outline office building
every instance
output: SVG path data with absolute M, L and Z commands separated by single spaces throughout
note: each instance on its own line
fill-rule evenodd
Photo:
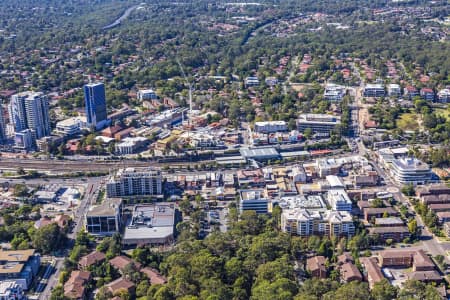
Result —
M 341 122 L 341 118 L 338 116 L 329 115 L 325 114 L 301 114 L 297 122 L 298 132 L 304 132 L 307 128 L 311 129 L 313 133 L 319 133 L 330 134 Z
M 352 203 L 348 195 L 345 191 L 344 189 L 331 189 L 333 190 L 329 190 L 327 196 L 327 200 L 332 209 L 338 211 L 344 211 L 351 212 L 352 208 Z
M 343 98 L 345 94 L 345 87 L 339 85 L 333 84 L 327 84 L 325 87 L 324 95 L 324 99 L 330 101 L 341 101 Z
M 111 176 L 106 186 L 107 197 L 122 197 L 140 195 L 158 196 L 162 194 L 162 177 L 160 169 L 148 167 L 150 168 L 133 168 L 119 169 L 115 175 Z
M 391 172 L 394 178 L 398 183 L 405 184 L 413 184 L 415 185 L 420 184 L 424 184 L 431 181 L 432 173 L 429 165 L 415 158 L 400 158 L 398 159 L 394 159 L 391 164 Z
M 125 138 L 119 143 L 115 145 L 115 151 L 117 154 L 124 155 L 136 153 L 139 149 L 141 149 L 147 144 L 149 140 L 147 138 L 143 137 L 129 137 Z
M 105 199 L 102 204 L 95 206 L 90 207 L 88 211 L 85 216 L 85 227 L 87 232 L 94 235 L 105 236 L 109 236 L 115 233 L 120 231 L 122 220 L 122 200 L 119 198 L 112 198 L 110 199 Z
M 12 96 L 8 109 L 9 109 L 9 115 L 10 121 L 13 126 L 15 133 L 21 132 L 27 129 L 31 130 L 32 140 L 34 146 L 35 139 L 39 139 L 45 136 L 49 136 L 51 131 L 50 132 L 49 110 L 48 99 L 42 92 L 23 92 Z
M 365 88 L 364 86 L 363 95 L 365 97 L 384 97 L 385 95 L 385 90 L 383 85 L 381 84 L 366 84 Z
M 240 190 L 240 198 L 239 209 L 241 214 L 243 211 L 252 210 L 259 214 L 263 214 L 268 213 L 269 209 L 269 202 L 267 198 L 264 194 L 263 190 Z
M 177 222 L 180 218 L 177 215 L 177 211 L 173 205 L 157 204 L 155 205 L 139 205 L 134 207 L 131 219 L 130 220 L 125 229 L 123 240 L 123 245 L 167 245 L 173 243 L 174 239 L 175 229 Z
M 60 134 L 64 136 L 72 136 L 80 133 L 82 129 L 86 127 L 86 118 L 84 117 L 73 117 L 57 122 L 56 127 L 56 133 Z
M 267 121 L 265 122 L 255 122 L 255 129 L 254 127 L 255 132 L 262 133 L 270 133 L 283 131 L 287 131 L 287 125 L 285 121 Z
M 5 281 L 1 281 L 0 284 L 0 300 L 23 300 L 27 299 L 27 298 L 21 285 L 16 282 L 17 281 L 11 280 L 7 280 Z
M 144 89 L 138 91 L 137 96 L 138 100 L 142 101 L 147 100 L 153 100 L 158 99 L 158 97 L 155 92 L 154 90 L 150 89 Z
M 13 280 L 20 285 L 23 290 L 27 290 L 31 284 L 34 278 L 38 272 L 40 265 L 40 257 L 33 248 L 28 250 L 20 250 L 8 251 L 0 250 L 0 281 L 7 280 Z
M 107 126 L 109 122 L 107 118 L 106 98 L 105 91 L 105 87 L 103 83 L 99 82 L 100 83 L 90 83 L 85 85 L 84 87 L 86 116 L 87 120 L 87 126 L 96 130 L 99 130 Z
M 345 211 L 333 211 L 329 210 L 322 212 L 318 210 L 313 210 L 297 208 L 298 209 L 290 209 L 282 211 L 281 222 L 281 231 L 300 236 L 304 236 L 317 235 L 333 237 L 346 236 L 352 236 L 355 232 L 355 228 L 351 214 Z

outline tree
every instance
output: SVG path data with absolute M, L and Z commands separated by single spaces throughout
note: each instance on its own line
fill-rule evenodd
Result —
M 337 299 L 342 299 L 363 300 L 367 300 L 370 294 L 368 284 L 355 281 L 345 284 L 340 287 L 334 292 L 332 291 L 324 295 L 324 299 L 328 300 Z
M 402 186 L 401 191 L 404 195 L 409 196 L 413 196 L 415 194 L 415 190 L 413 185 L 411 184 L 407 184 L 409 185 L 403 185 L 403 188 Z
M 392 285 L 390 283 L 385 277 L 382 281 L 375 283 L 371 292 L 373 300 L 388 300 L 395 299 L 397 296 L 398 289 Z
M 66 240 L 66 236 L 61 230 L 59 226 L 55 223 L 53 223 L 36 230 L 32 237 L 32 241 L 33 247 L 40 250 L 44 254 L 50 254 L 52 251 L 59 250 Z
M 14 191 L 13 195 L 16 197 L 27 197 L 29 195 L 28 191 L 28 187 L 24 184 L 18 184 L 14 186 Z
M 422 300 L 437 300 L 441 299 L 440 295 L 434 287 L 430 285 L 426 285 L 425 283 L 415 280 L 408 280 L 403 284 L 403 288 L 400 291 L 398 295 L 398 299 L 401 300 L 417 299 Z

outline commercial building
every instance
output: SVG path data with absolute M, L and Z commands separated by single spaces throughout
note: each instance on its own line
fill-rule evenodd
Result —
M 162 175 L 160 169 L 148 167 L 149 168 L 133 168 L 119 169 L 116 174 L 110 177 L 106 185 L 106 192 L 108 197 L 122 197 L 140 195 L 158 196 L 162 194 Z
M 0 250 L 0 281 L 7 280 L 13 280 L 20 285 L 23 290 L 27 290 L 32 282 L 38 271 L 40 266 L 40 256 L 33 248 L 28 250 L 18 250 L 10 251 Z
M 10 121 L 13 126 L 15 134 L 23 131 L 29 129 L 31 133 L 33 146 L 35 145 L 35 140 L 50 135 L 49 106 L 47 97 L 42 92 L 23 92 L 12 96 L 8 108 Z
M 122 241 L 124 245 L 167 245 L 173 243 L 174 239 L 175 227 L 179 219 L 177 210 L 171 205 L 157 204 L 155 205 L 139 205 L 134 207 L 131 220 L 129 222 L 126 227 Z
M 86 117 L 73 117 L 60 121 L 56 123 L 56 133 L 66 136 L 72 136 L 80 133 L 82 128 L 86 128 Z
M 304 132 L 307 128 L 311 129 L 313 133 L 319 133 L 330 134 L 341 122 L 341 118 L 338 116 L 329 115 L 325 114 L 301 114 L 297 122 L 298 132 Z
M 391 97 L 399 97 L 401 94 L 401 89 L 400 85 L 396 84 L 389 84 L 387 87 L 388 92 L 388 96 Z
M 158 99 L 158 97 L 155 92 L 154 90 L 150 89 L 145 89 L 143 90 L 139 90 L 137 94 L 137 99 L 141 101 L 147 100 L 151 100 Z
M 92 128 L 95 130 L 99 130 L 103 128 L 108 125 L 106 102 L 105 87 L 101 81 L 97 83 L 89 83 L 84 86 L 85 104 L 87 122 L 87 126 Z
M 345 87 L 339 85 L 333 84 L 327 84 L 325 87 L 324 95 L 324 99 L 330 101 L 341 101 L 345 94 Z
M 0 300 L 23 300 L 27 299 L 26 295 L 24 293 L 22 286 L 15 281 L 13 280 L 6 280 L 0 282 Z
M 329 210 L 322 212 L 316 210 L 300 209 L 290 209 L 282 212 L 281 221 L 281 231 L 300 236 L 323 235 L 331 237 L 336 236 L 354 236 L 355 228 L 351 214 L 345 211 L 333 211 Z
M 412 184 L 416 185 L 419 184 L 424 184 L 430 182 L 432 177 L 432 173 L 430 167 L 425 163 L 415 158 L 401 158 L 399 159 L 394 159 L 391 164 L 391 172 L 394 178 L 398 183 L 405 184 Z
M 385 95 L 385 90 L 383 85 L 381 84 L 366 84 L 365 88 L 364 86 L 363 95 L 365 97 L 384 97 Z
M 252 210 L 259 214 L 263 214 L 268 213 L 269 209 L 269 200 L 265 196 L 263 190 L 240 190 L 240 198 L 239 209 L 241 214 L 243 211 Z
M 144 137 L 129 137 L 125 138 L 120 142 L 115 145 L 115 151 L 117 154 L 124 155 L 132 154 L 138 152 L 138 150 L 143 148 L 148 143 L 148 139 Z
M 348 195 L 345 191 L 344 189 L 333 189 L 328 191 L 327 196 L 327 200 L 332 209 L 338 211 L 344 211 L 351 212 L 352 208 L 352 203 Z
M 95 206 L 90 207 L 88 211 L 85 216 L 85 227 L 86 231 L 94 235 L 104 236 L 108 236 L 120 231 L 120 229 L 122 222 L 122 200 L 119 198 L 112 198 L 110 199 L 105 199 L 102 204 Z
M 287 131 L 287 125 L 285 121 L 267 121 L 265 122 L 255 122 L 255 126 L 254 128 L 255 132 L 262 133 L 270 133 L 283 131 Z

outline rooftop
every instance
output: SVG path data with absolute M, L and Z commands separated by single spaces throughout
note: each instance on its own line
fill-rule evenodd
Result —
M 116 215 L 116 212 L 118 208 L 122 203 L 122 199 L 120 198 L 108 198 L 103 201 L 100 205 L 90 207 L 86 215 L 89 216 L 111 216 Z

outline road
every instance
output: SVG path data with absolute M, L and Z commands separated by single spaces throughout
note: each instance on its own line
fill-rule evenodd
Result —
M 97 178 L 97 180 L 90 180 L 82 201 L 81 201 L 80 205 L 74 215 L 74 226 L 72 232 L 67 236 L 70 240 L 67 247 L 66 251 L 68 252 L 72 249 L 74 245 L 74 241 L 77 235 L 83 228 L 84 217 L 90 205 L 96 201 L 101 182 L 101 178 Z M 53 288 L 57 285 L 60 273 L 63 266 L 64 258 L 56 258 L 56 263 L 54 269 L 54 273 L 48 278 L 48 282 L 43 291 L 39 296 L 39 299 L 46 300 L 50 298 L 51 292 Z
M 104 30 L 110 29 L 117 26 L 121 24 L 121 22 L 127 18 L 131 13 L 134 10 L 138 7 L 140 6 L 138 5 L 134 5 L 126 10 L 121 16 L 112 23 L 108 25 L 103 27 Z

